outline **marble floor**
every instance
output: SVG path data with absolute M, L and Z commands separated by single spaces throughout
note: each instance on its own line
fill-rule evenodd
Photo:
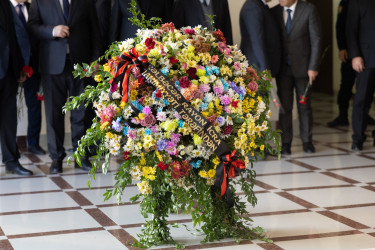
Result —
M 186 245 L 186 249 L 250 249 L 288 249 L 292 250 L 317 249 L 331 250 L 346 249 L 375 249 L 375 148 L 370 140 L 364 144 L 364 150 L 360 152 L 351 152 L 351 127 L 328 128 L 325 124 L 337 114 L 337 108 L 333 97 L 314 93 L 313 103 L 314 115 L 313 138 L 317 153 L 311 154 L 303 153 L 297 130 L 295 139 L 292 146 L 292 155 L 279 160 L 270 157 L 254 165 L 258 175 L 255 189 L 258 199 L 258 205 L 253 208 L 249 206 L 249 211 L 254 221 L 254 226 L 260 226 L 267 230 L 267 236 L 273 240 L 272 244 L 260 241 L 244 242 L 236 244 L 232 238 L 208 244 L 201 244 L 202 236 L 192 236 L 184 228 L 170 230 L 177 241 Z M 35 175 L 27 178 L 6 174 L 4 165 L 0 165 L 0 250 L 55 250 L 134 249 L 130 244 L 137 235 L 144 220 L 139 211 L 139 204 L 131 204 L 128 199 L 137 192 L 137 187 L 129 187 L 123 198 L 125 203 L 118 205 L 114 199 L 104 203 L 102 194 L 115 183 L 111 171 L 106 175 L 98 173 L 95 180 L 91 179 L 91 190 L 87 184 L 90 179 L 88 174 L 64 163 L 64 174 L 52 175 L 48 173 L 50 161 L 48 156 L 37 156 L 23 152 L 21 162 L 25 167 L 34 171 Z M 174 214 L 169 219 L 176 222 L 181 221 L 191 225 L 189 216 Z M 111 168 L 115 169 L 118 163 L 114 158 L 111 163 Z M 374 126 L 370 126 L 367 132 L 369 136 Z M 173 249 L 171 245 L 163 247 Z

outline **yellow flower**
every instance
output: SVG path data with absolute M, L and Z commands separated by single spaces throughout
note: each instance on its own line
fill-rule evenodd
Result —
M 158 152 L 160 151 L 157 151 L 155 152 L 157 157 L 160 162 L 163 162 L 163 159 L 160 153 Z
M 122 100 L 119 106 L 121 110 L 122 109 L 125 107 L 126 103 L 123 101 Z
M 265 150 L 264 149 L 264 145 L 261 145 L 260 148 L 261 151 Z
M 103 130 L 108 126 L 109 122 L 104 122 L 100 127 L 101 130 Z
M 216 173 L 216 170 L 212 169 L 210 170 L 209 170 L 207 174 L 210 178 L 214 178 Z
M 216 165 L 219 165 L 220 163 L 220 159 L 216 156 L 214 160 L 213 159 L 213 163 Z
M 205 84 L 208 84 L 209 82 L 209 77 L 207 76 L 200 76 L 199 79 L 199 81 Z
M 195 47 L 191 45 L 189 45 L 188 48 L 188 52 L 194 52 L 195 51 Z
M 200 135 L 194 134 L 193 139 L 195 145 L 199 145 L 202 143 L 202 139 L 198 136 Z
M 139 117 L 142 121 L 145 117 L 145 114 L 141 113 L 140 112 Z
M 144 155 L 144 153 L 141 153 L 141 156 L 140 165 L 146 165 L 146 161 Z
M 168 132 L 172 132 L 175 131 L 175 130 L 178 126 L 178 120 L 169 120 L 167 121 L 162 123 L 161 126 L 162 128 Z
M 110 139 L 114 138 L 114 136 L 111 132 L 107 132 L 106 135 L 107 138 Z
M 95 81 L 97 82 L 101 82 L 102 80 L 102 78 L 100 74 L 96 74 L 94 78 Z
M 208 177 L 207 172 L 202 170 L 203 171 L 200 171 L 199 175 L 203 178 L 207 178 Z
M 110 68 L 107 63 L 103 65 L 103 67 L 104 71 L 109 72 L 110 72 Z
M 206 72 L 204 69 L 197 69 L 196 75 L 199 76 L 205 76 Z

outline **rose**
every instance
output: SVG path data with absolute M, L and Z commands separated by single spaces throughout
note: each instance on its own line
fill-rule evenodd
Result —
M 27 65 L 25 65 L 24 67 L 23 65 L 22 72 L 24 72 L 29 78 L 33 75 L 34 71 L 33 73 L 33 68 Z
M 228 126 L 224 126 L 222 130 L 225 135 L 227 135 L 231 134 L 232 130 L 233 130 L 231 126 L 227 125 Z
M 248 88 L 252 91 L 256 92 L 258 89 L 258 85 L 255 81 L 251 81 L 248 85 Z
M 169 57 L 169 62 L 173 65 L 177 63 L 179 61 L 173 57 L 171 57 L 170 59 Z
M 193 29 L 186 29 L 185 28 L 184 33 L 190 35 L 194 35 L 195 34 L 195 30 Z
M 197 69 L 195 68 L 189 68 L 186 72 L 189 76 L 191 79 L 196 79 L 197 76 L 196 75 Z
M 161 170 L 163 171 L 167 169 L 169 167 L 167 165 L 162 163 L 163 162 L 159 162 L 158 166 L 157 167 Z
M 148 38 L 145 40 L 145 44 L 148 49 L 153 49 L 155 46 L 155 42 L 153 38 Z
M 143 120 L 141 120 L 141 125 L 145 127 L 149 127 L 153 126 L 156 122 L 156 120 L 153 114 L 148 114 L 147 116 L 146 114 Z

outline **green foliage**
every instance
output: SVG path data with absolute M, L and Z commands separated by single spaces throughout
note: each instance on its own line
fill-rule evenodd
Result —
M 130 8 L 128 8 L 129 11 L 132 15 L 131 19 L 130 17 L 129 19 L 132 24 L 137 26 L 142 29 L 154 29 L 159 27 L 161 22 L 162 22 L 161 18 L 153 17 L 150 19 L 149 20 L 145 18 L 145 15 L 140 12 L 137 8 L 137 4 L 135 0 L 132 0 L 130 4 Z

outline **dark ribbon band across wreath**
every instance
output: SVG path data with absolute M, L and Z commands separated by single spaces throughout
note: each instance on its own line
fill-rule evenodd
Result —
M 208 147 L 220 158 L 221 162 L 216 169 L 215 186 L 221 190 L 221 197 L 226 194 L 228 203 L 231 207 L 233 204 L 228 184 L 228 179 L 239 175 L 242 170 L 246 167 L 244 162 L 238 159 L 238 153 L 234 150 L 232 153 L 215 129 L 207 119 L 188 102 L 180 92 L 169 80 L 164 74 L 152 65 L 148 63 L 146 55 L 141 55 L 134 47 L 129 53 L 125 52 L 121 56 L 117 58 L 119 62 L 114 77 L 114 81 L 122 81 L 121 87 L 123 96 L 122 101 L 128 102 L 129 91 L 128 80 L 132 68 L 139 67 L 142 75 L 161 92 L 163 96 L 178 113 L 184 121 L 188 124 L 192 131 L 199 135 Z

